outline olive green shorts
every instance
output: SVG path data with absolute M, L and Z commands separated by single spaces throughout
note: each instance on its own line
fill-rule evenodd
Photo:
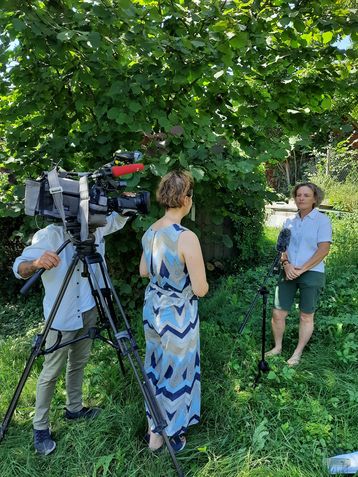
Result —
M 290 311 L 298 289 L 299 291 L 299 309 L 305 313 L 314 313 L 317 307 L 320 294 L 324 287 L 326 278 L 325 273 L 312 271 L 307 271 L 297 278 L 293 280 L 287 280 L 284 273 L 282 272 L 279 277 L 278 284 L 275 289 L 274 308 L 283 310 Z

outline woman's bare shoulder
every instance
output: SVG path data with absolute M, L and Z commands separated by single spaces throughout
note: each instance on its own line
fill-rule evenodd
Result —
M 180 235 L 179 240 L 180 244 L 185 246 L 186 245 L 194 245 L 200 242 L 197 235 L 192 231 L 188 229 L 185 229 Z

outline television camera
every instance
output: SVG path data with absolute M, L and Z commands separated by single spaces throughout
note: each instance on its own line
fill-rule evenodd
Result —
M 144 165 L 137 162 L 143 155 L 139 152 L 126 152 L 116 151 L 113 156 L 113 161 L 104 165 L 94 172 L 67 172 L 56 168 L 48 172 L 43 172 L 39 180 L 27 180 L 25 190 L 25 214 L 30 216 L 39 215 L 53 221 L 62 221 L 66 229 L 73 229 L 81 225 L 81 230 L 89 226 L 91 231 L 106 224 L 106 216 L 114 211 L 126 216 L 148 213 L 150 205 L 150 195 L 148 191 L 134 192 L 123 192 L 128 182 L 116 178 L 144 170 Z M 87 238 L 81 232 L 81 241 Z

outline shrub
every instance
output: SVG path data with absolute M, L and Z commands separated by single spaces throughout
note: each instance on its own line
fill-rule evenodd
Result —
M 339 271 L 340 267 L 352 266 L 356 267 L 358 263 L 358 244 L 357 240 L 358 234 L 358 209 L 353 213 L 340 216 L 332 216 L 333 234 L 333 241 L 330 253 L 327 258 L 327 264 L 329 269 Z

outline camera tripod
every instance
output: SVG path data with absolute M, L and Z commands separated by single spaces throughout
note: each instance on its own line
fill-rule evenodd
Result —
M 150 383 L 146 374 L 138 352 L 138 347 L 134 338 L 127 318 L 118 296 L 113 286 L 102 255 L 96 252 L 95 238 L 94 234 L 90 234 L 88 240 L 82 241 L 72 238 L 64 242 L 55 253 L 59 254 L 71 241 L 75 247 L 75 251 L 48 318 L 41 334 L 36 335 L 30 355 L 2 423 L 0 427 L 0 441 L 3 439 L 15 410 L 22 391 L 35 361 L 38 356 L 51 353 L 61 348 L 84 339 L 99 339 L 112 347 L 116 350 L 120 367 L 124 373 L 122 358 L 127 358 L 133 371 L 146 405 L 152 417 L 155 427 L 154 431 L 162 436 L 177 473 L 179 477 L 184 477 L 183 472 L 177 461 L 175 454 L 165 430 L 167 425 L 159 405 L 153 393 Z M 56 343 L 50 348 L 44 349 L 46 339 L 75 269 L 80 261 L 84 264 L 82 276 L 87 277 L 99 316 L 100 328 L 94 327 L 89 329 L 88 333 L 73 340 L 61 343 L 62 334 L 59 330 Z M 30 278 L 20 292 L 24 295 L 45 270 L 41 269 Z M 119 331 L 119 319 L 116 315 L 115 306 L 116 304 L 124 324 L 124 331 Z M 98 264 L 100 280 L 96 277 L 95 268 Z M 100 333 L 103 329 L 107 330 L 109 339 Z M 99 286 L 103 281 L 104 287 Z

